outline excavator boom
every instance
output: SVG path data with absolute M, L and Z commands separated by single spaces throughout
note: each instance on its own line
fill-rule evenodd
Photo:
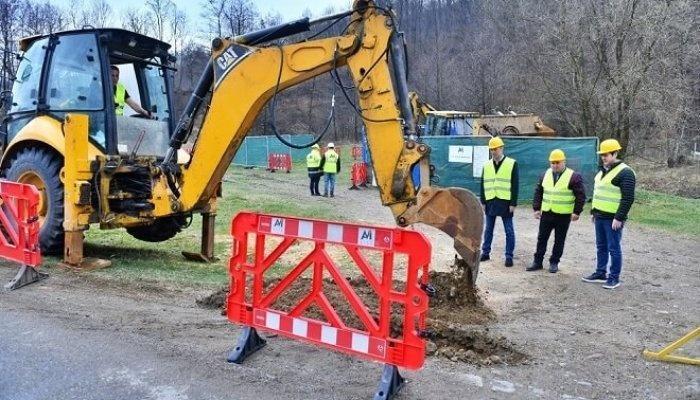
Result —
M 212 57 L 171 141 L 171 146 L 162 168 L 168 174 L 177 169 L 168 180 L 177 194 L 179 211 L 201 209 L 216 193 L 217 187 L 241 143 L 265 105 L 278 92 L 317 76 L 344 66 L 348 68 L 357 93 L 357 108 L 365 123 L 369 147 L 382 203 L 390 208 L 398 224 L 403 226 L 420 222 L 437 227 L 454 238 L 456 251 L 464 260 L 472 283 L 476 278 L 483 215 L 480 204 L 472 193 L 464 189 L 454 188 L 443 189 L 430 187 L 429 164 L 430 147 L 417 141 L 413 114 L 407 86 L 402 38 L 389 11 L 376 6 L 374 1 L 358 1 L 354 3 L 350 27 L 345 35 L 278 46 L 258 47 L 253 45 L 271 37 L 280 37 L 279 31 L 272 30 L 265 34 L 214 40 Z M 193 115 L 209 90 L 211 99 L 192 151 L 190 162 L 178 169 L 172 162 L 173 156 L 192 131 Z M 411 177 L 411 169 L 417 164 L 421 172 L 421 187 L 416 188 Z

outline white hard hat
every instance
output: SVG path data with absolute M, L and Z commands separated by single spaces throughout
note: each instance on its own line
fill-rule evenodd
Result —
M 327 146 L 329 148 L 333 148 L 335 147 L 333 142 L 329 142 Z

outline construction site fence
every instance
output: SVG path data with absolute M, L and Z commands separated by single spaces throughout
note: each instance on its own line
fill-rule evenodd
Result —
M 599 165 L 597 151 L 598 137 L 512 137 L 504 136 L 505 154 L 517 161 L 519 177 L 519 201 L 531 201 L 534 196 L 534 191 L 540 177 L 549 166 L 549 153 L 555 149 L 562 149 L 565 153 L 567 166 L 580 173 L 583 178 L 588 199 L 592 197 L 593 183 Z M 435 167 L 436 178 L 432 185 L 444 187 L 460 187 L 468 189 L 478 195 L 480 191 L 481 177 L 484 163 L 489 159 L 488 142 L 491 136 L 428 136 L 421 139 L 431 147 L 430 161 Z M 413 180 L 418 183 L 419 179 L 418 167 L 413 169 Z M 364 154 L 367 154 L 366 140 L 363 140 Z
M 289 147 L 284 144 L 274 135 L 264 136 L 249 136 L 245 138 L 243 143 L 238 150 L 232 164 L 242 166 L 268 168 L 268 164 L 271 154 L 287 154 L 293 162 L 303 161 L 310 149 L 294 149 Z M 309 134 L 298 134 L 292 135 L 286 134 L 281 136 L 286 140 L 296 145 L 300 145 L 308 143 L 313 140 L 313 135 Z

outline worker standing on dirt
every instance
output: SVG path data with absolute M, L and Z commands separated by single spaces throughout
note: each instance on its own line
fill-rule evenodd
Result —
M 583 278 L 583 281 L 593 283 L 604 283 L 603 287 L 607 289 L 617 288 L 620 284 L 620 275 L 622 267 L 622 258 L 621 239 L 624 222 L 634 201 L 636 181 L 635 173 L 630 167 L 617 158 L 619 152 L 622 148 L 617 140 L 609 139 L 601 142 L 599 152 L 603 165 L 594 180 L 594 188 L 592 204 L 592 217 L 595 224 L 597 255 L 597 267 L 594 273 Z M 609 273 L 605 273 L 610 260 Z
M 540 178 L 535 190 L 533 202 L 534 217 L 540 220 L 536 249 L 533 262 L 526 270 L 533 271 L 543 269 L 543 261 L 550 235 L 553 229 L 555 233 L 554 243 L 549 262 L 549 273 L 556 273 L 564 249 L 566 237 L 569 226 L 572 221 L 577 221 L 583 209 L 586 198 L 582 175 L 566 167 L 566 155 L 561 149 L 556 149 L 551 152 L 549 157 L 550 167 Z
M 327 151 L 324 154 L 322 162 L 322 169 L 325 177 L 324 186 L 324 192 L 323 197 L 328 197 L 330 192 L 330 197 L 334 197 L 334 191 L 336 176 L 336 174 L 340 172 L 340 157 L 335 151 L 335 147 L 333 142 L 329 142 Z
M 490 260 L 491 245 L 496 218 L 501 216 L 506 236 L 505 267 L 513 267 L 513 254 L 515 246 L 515 235 L 513 223 L 513 214 L 517 204 L 519 185 L 518 170 L 516 161 L 504 155 L 504 141 L 499 137 L 492 137 L 488 144 L 491 155 L 491 159 L 484 164 L 482 175 L 480 198 L 485 212 L 485 222 L 482 249 L 481 261 Z
M 320 152 L 320 147 L 318 144 L 314 144 L 311 148 L 311 151 L 307 154 L 306 159 L 307 169 L 310 180 L 310 184 L 309 188 L 312 196 L 320 196 L 319 187 L 320 178 L 323 173 L 321 167 L 322 156 Z
M 120 71 L 118 67 L 113 64 L 110 68 L 110 72 L 112 83 L 114 86 L 114 102 L 115 112 L 117 116 L 123 116 L 125 105 L 129 105 L 135 112 L 147 118 L 151 119 L 155 118 L 151 112 L 144 109 L 135 101 L 130 97 L 124 85 L 119 81 Z

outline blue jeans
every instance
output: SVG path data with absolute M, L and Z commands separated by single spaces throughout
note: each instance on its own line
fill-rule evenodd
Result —
M 506 242 L 505 255 L 506 259 L 512 259 L 515 246 L 515 235 L 513 221 L 513 217 L 501 217 L 503 224 L 506 237 Z M 482 248 L 482 254 L 486 255 L 490 255 L 494 228 L 497 216 L 491 216 L 485 215 L 485 221 L 484 234 Z
M 597 268 L 596 273 L 606 275 L 608 262 L 610 260 L 610 270 L 607 278 L 619 280 L 619 276 L 622 268 L 622 252 L 621 247 L 622 229 L 616 231 L 612 229 L 612 219 L 607 219 L 595 218 L 595 227 L 597 254 Z
M 329 187 L 330 189 L 330 194 L 333 195 L 334 193 L 335 184 L 336 178 L 336 174 L 334 173 L 325 173 L 324 176 L 325 176 L 324 185 L 324 195 L 328 196 L 329 192 Z

